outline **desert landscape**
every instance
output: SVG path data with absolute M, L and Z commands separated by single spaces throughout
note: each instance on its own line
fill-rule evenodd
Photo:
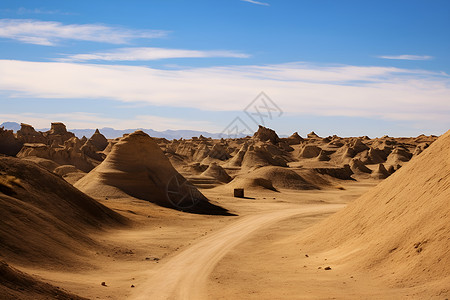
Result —
M 450 300 L 450 1 L 268 0 L 116 1 L 1 0 L 0 5 L 0 300 L 248 300 L 334 300 L 429 300 Z
M 450 131 L 440 137 L 423 135 L 413 138 L 321 137 L 313 132 L 302 138 L 298 133 L 281 139 L 274 130 L 261 126 L 251 137 L 215 140 L 201 136 L 190 139 L 169 140 L 151 137 L 139 130 L 115 139 L 106 139 L 98 129 L 91 137 L 78 138 L 61 123 L 52 123 L 50 131 L 38 132 L 30 125 L 22 123 L 19 131 L 0 129 L 0 196 L 1 202 L 0 235 L 0 299 L 343 299 L 447 299 L 450 295 L 450 221 Z M 245 195 L 233 195 L 242 188 Z

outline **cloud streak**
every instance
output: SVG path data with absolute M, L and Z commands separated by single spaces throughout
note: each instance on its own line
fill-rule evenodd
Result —
M 233 51 L 224 50 L 214 51 L 202 51 L 196 50 L 174 49 L 160 48 L 148 47 L 137 47 L 133 48 L 120 48 L 109 51 L 84 54 L 67 55 L 65 58 L 58 59 L 58 61 L 73 62 L 78 62 L 94 60 L 109 61 L 144 61 L 164 59 L 175 58 L 200 58 L 217 57 L 240 58 L 248 58 L 250 55 Z
M 20 15 L 27 14 L 38 14 L 43 15 L 41 14 L 52 15 L 56 14 L 61 15 L 71 15 L 71 13 L 63 12 L 59 10 L 49 10 L 37 8 L 31 9 L 20 7 L 21 8 L 17 9 L 16 13 Z
M 114 44 L 126 44 L 135 39 L 140 39 L 159 38 L 167 35 L 167 31 L 157 30 L 135 30 L 117 27 L 95 24 L 75 24 L 65 25 L 59 22 L 33 20 L 29 19 L 0 19 L 0 38 L 12 39 L 20 42 L 39 45 L 53 46 L 64 40 L 68 40 L 87 41 Z
M 421 120 L 431 123 L 439 121 L 447 123 L 450 118 L 450 77 L 445 74 L 419 70 L 411 70 L 398 68 L 353 66 L 348 65 L 320 66 L 312 64 L 298 63 L 258 66 L 237 66 L 164 70 L 140 66 L 104 65 L 51 62 L 31 62 L 11 60 L 0 60 L 0 90 L 8 97 L 54 98 L 79 99 L 106 99 L 117 100 L 128 103 L 141 103 L 169 107 L 187 107 L 200 109 L 206 111 L 239 111 L 261 91 L 265 91 L 288 115 L 344 116 L 349 117 L 362 117 L 397 120 L 400 115 L 402 120 Z
M 253 0 L 241 0 L 241 1 L 250 3 L 258 5 L 266 6 L 270 6 L 270 4 L 269 3 L 261 2 Z
M 430 60 L 434 58 L 432 56 L 424 55 L 386 55 L 384 56 L 378 56 L 378 58 L 388 59 L 395 60 L 416 60 L 414 61 L 421 60 Z
M 143 128 L 161 131 L 168 130 L 177 130 L 188 127 L 192 130 L 204 131 L 205 128 L 214 128 L 214 124 L 203 121 L 197 121 L 178 118 L 172 118 L 150 115 L 139 115 L 135 116 L 131 119 L 123 119 L 111 117 L 98 113 L 76 112 L 70 113 L 51 113 L 47 114 L 37 113 L 18 113 L 12 114 L 4 113 L 0 113 L 0 120 L 6 120 L 14 122 L 31 124 L 34 128 L 49 128 L 52 122 L 64 122 L 69 129 L 75 129 L 96 128 L 109 127 L 113 124 L 115 129 L 128 129 Z M 215 128 L 217 132 L 221 128 Z

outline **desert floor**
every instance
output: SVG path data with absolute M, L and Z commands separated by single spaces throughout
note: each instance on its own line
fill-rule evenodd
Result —
M 329 264 L 326 257 L 310 256 L 302 250 L 302 246 L 294 240 L 312 225 L 344 207 L 378 182 L 372 181 L 346 183 L 344 189 L 304 191 L 283 190 L 279 192 L 255 190 L 246 192 L 246 198 L 235 198 L 223 187 L 201 190 L 210 200 L 230 210 L 235 216 L 212 216 L 185 213 L 160 207 L 145 201 L 133 199 L 99 200 L 104 204 L 126 216 L 134 222 L 131 228 L 104 232 L 100 237 L 97 233 L 94 238 L 105 246 L 103 252 L 93 252 L 85 257 L 80 257 L 79 269 L 56 269 L 51 265 L 39 269 L 22 267 L 21 269 L 78 295 L 93 299 L 261 299 L 312 299 L 387 298 L 410 295 L 414 297 L 414 290 L 400 289 L 390 290 L 375 274 L 355 272 L 343 266 Z M 332 270 L 325 270 L 329 265 Z

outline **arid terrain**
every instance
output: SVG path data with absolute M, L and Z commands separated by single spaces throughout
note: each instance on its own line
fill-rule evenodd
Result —
M 273 130 L 261 126 L 251 137 L 232 139 L 212 139 L 201 136 L 190 139 L 169 140 L 151 137 L 141 131 L 108 140 L 97 130 L 92 137 L 78 138 L 61 123 L 52 123 L 49 132 L 37 132 L 31 125 L 23 124 L 17 132 L 0 128 L 0 299 L 448 299 L 450 295 L 450 131 L 439 137 L 422 135 L 410 138 L 388 137 L 320 137 L 313 132 L 303 138 L 297 133 L 282 139 Z M 234 197 L 236 189 L 244 189 L 244 196 Z

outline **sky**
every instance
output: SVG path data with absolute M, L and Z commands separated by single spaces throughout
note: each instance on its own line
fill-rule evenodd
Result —
M 0 123 L 11 121 L 28 123 L 37 128 L 49 128 L 51 122 L 63 122 L 71 129 L 112 127 L 116 129 L 145 128 L 162 131 L 186 129 L 219 133 L 236 131 L 252 133 L 261 124 L 271 128 L 283 135 L 289 135 L 296 131 L 303 136 L 313 130 L 320 135 L 361 136 L 415 136 L 423 133 L 439 135 L 450 129 L 450 1 L 442 0 L 425 1 L 269 0 L 265 1 L 243 0 L 180 1 L 174 0 L 132 1 L 19 1 L 1 0 L 0 5 Z

